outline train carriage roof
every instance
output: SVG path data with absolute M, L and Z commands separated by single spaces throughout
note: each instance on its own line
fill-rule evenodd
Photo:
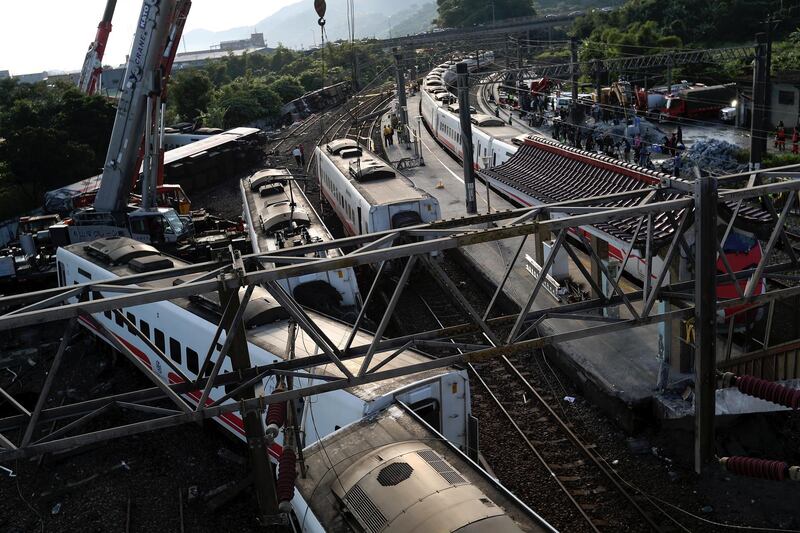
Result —
M 286 349 L 289 333 L 288 322 L 267 291 L 261 288 L 255 288 L 253 299 L 265 301 L 257 302 L 248 318 L 247 336 L 249 341 L 275 356 L 274 361 L 260 362 L 265 364 L 286 358 Z M 59 250 L 59 259 L 64 260 L 63 253 L 71 253 L 109 272 L 116 277 L 132 275 L 137 273 L 126 261 L 109 262 L 90 252 L 90 246 L 104 248 L 104 241 L 117 241 L 114 246 L 128 245 L 136 248 L 141 243 L 124 237 L 97 240 L 89 245 L 85 243 L 70 245 Z M 394 390 L 427 378 L 448 373 L 453 369 L 444 368 L 426 371 L 350 388 L 351 393 L 367 402 Z M 216 325 L 220 320 L 219 311 L 213 303 L 218 300 L 217 293 L 190 298 L 179 298 L 169 301 L 199 318 Z M 333 343 L 342 349 L 350 333 L 350 326 L 319 313 L 308 311 L 308 315 Z M 428 356 L 412 350 L 405 350 L 383 366 L 384 371 L 430 361 Z M 299 329 L 295 346 L 295 357 L 300 358 L 318 355 L 322 353 L 311 337 Z M 177 276 L 139 283 L 139 286 L 150 288 L 167 288 L 187 281 Z M 333 363 L 316 368 L 316 373 L 333 377 L 343 377 L 341 371 Z M 145 257 L 168 258 L 176 268 L 189 265 L 184 261 L 161 254 L 156 250 L 151 248 Z M 351 346 L 367 345 L 372 341 L 373 335 L 359 330 Z M 353 374 L 358 372 L 363 361 L 363 356 L 343 361 Z M 377 365 L 390 357 L 392 350 L 374 355 L 373 364 Z M 204 352 L 208 347 L 197 345 L 195 349 Z M 270 323 L 264 323 L 271 319 L 281 319 Z
M 548 524 L 490 477 L 419 422 L 401 406 L 395 405 L 377 415 L 355 423 L 328 436 L 304 451 L 307 476 L 297 478 L 296 486 L 326 531 L 337 533 L 353 530 L 349 521 L 356 521 L 374 531 L 388 533 L 406 531 L 445 531 L 462 532 L 493 531 L 497 533 L 553 531 Z
M 388 165 L 375 154 L 351 139 L 338 139 L 327 144 L 325 150 L 320 149 L 324 156 L 328 158 L 370 205 L 374 206 L 395 204 L 426 199 L 430 197 L 427 193 L 416 187 L 411 180 L 392 167 Z M 354 147 L 360 151 L 360 157 L 345 157 Z

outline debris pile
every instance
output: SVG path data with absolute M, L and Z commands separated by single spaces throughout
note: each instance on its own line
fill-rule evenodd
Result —
M 647 120 L 640 117 L 633 118 L 616 120 L 610 120 L 606 122 L 601 121 L 597 122 L 591 118 L 586 120 L 585 126 L 591 129 L 596 135 L 602 135 L 608 132 L 614 137 L 615 142 L 620 142 L 626 135 L 632 141 L 638 131 L 641 136 L 642 140 L 647 143 L 654 144 L 661 143 L 666 133 L 655 125 Z M 630 120 L 630 124 L 626 123 Z
M 685 154 L 701 171 L 708 171 L 714 173 L 733 173 L 745 171 L 748 165 L 740 162 L 737 158 L 741 153 L 741 149 L 737 146 L 726 141 L 711 139 L 707 140 L 698 141 L 691 145 Z

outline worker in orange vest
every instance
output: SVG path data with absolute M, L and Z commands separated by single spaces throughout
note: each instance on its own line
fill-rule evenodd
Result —
M 776 136 L 776 140 L 775 144 L 777 149 L 782 152 L 785 151 L 785 144 L 786 134 L 784 125 L 782 120 L 780 121 L 777 129 Z

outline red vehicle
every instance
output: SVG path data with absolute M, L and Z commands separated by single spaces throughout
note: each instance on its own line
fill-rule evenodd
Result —
M 186 194 L 180 185 L 172 184 L 157 185 L 156 192 L 156 205 L 159 207 L 170 207 L 174 209 L 181 215 L 187 215 L 191 213 L 191 202 Z M 78 196 L 73 201 L 73 209 L 87 208 L 93 205 L 97 194 L 98 189 L 85 192 Z M 141 205 L 141 195 L 131 193 L 129 203 L 135 205 Z
M 739 272 L 756 268 L 763 256 L 763 251 L 759 240 L 748 233 L 734 229 L 728 237 L 723 247 L 726 258 L 733 272 Z M 761 319 L 763 314 L 763 308 L 751 304 L 726 308 L 717 310 L 717 322 L 721 325 L 725 323 L 732 317 L 736 326 L 741 327 Z M 732 282 L 717 284 L 717 297 L 719 301 L 740 297 L 736 287 Z M 757 283 L 754 295 L 764 294 L 766 290 L 766 282 L 762 277 Z M 727 271 L 721 257 L 717 259 L 716 267 L 718 275 L 726 275 Z M 744 278 L 737 281 L 742 292 L 745 291 L 749 278 Z
M 547 95 L 551 93 L 555 89 L 557 85 L 554 81 L 546 77 L 541 77 L 543 78 L 534 79 L 531 83 L 530 87 L 532 96 Z
M 727 84 L 711 86 L 695 86 L 680 90 L 675 93 L 666 96 L 666 103 L 660 112 L 661 119 L 678 118 L 684 117 L 689 118 L 705 117 L 709 116 L 716 117 L 723 108 L 730 106 L 732 101 L 736 99 L 737 95 L 736 84 Z

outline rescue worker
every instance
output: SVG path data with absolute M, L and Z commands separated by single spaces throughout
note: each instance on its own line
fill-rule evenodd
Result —
M 304 148 L 302 144 L 301 143 L 298 147 L 300 151 L 301 155 L 301 161 L 304 168 L 306 164 L 304 149 Z
M 676 134 L 677 142 L 676 146 L 679 147 L 683 145 L 683 133 L 681 125 L 678 125 L 677 131 Z
M 775 145 L 780 152 L 785 151 L 785 142 L 786 136 L 785 127 L 783 121 L 780 121 L 777 128 Z
M 386 124 L 383 129 L 383 134 L 386 147 L 388 147 L 392 145 L 393 141 L 392 136 L 393 138 L 393 131 L 390 125 Z
M 595 151 L 594 150 L 594 139 L 593 132 L 589 131 L 587 134 L 585 145 L 586 149 L 586 151 L 591 152 Z
M 798 154 L 798 148 L 799 148 L 798 144 L 800 141 L 800 133 L 798 132 L 798 128 L 796 125 L 793 129 L 792 138 L 792 153 L 794 154 Z
M 298 167 L 302 167 L 302 153 L 298 145 L 293 149 L 292 154 L 295 158 L 296 164 Z
M 631 147 L 631 143 L 626 136 L 623 140 L 624 146 L 624 159 L 626 162 L 630 162 Z

